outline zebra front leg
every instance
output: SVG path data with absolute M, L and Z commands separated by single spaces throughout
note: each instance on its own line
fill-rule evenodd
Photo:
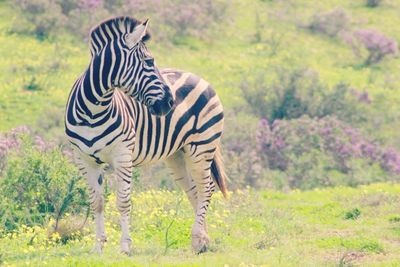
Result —
M 75 156 L 75 160 L 82 175 L 86 177 L 88 186 L 90 206 L 94 213 L 94 216 L 96 228 L 96 237 L 95 244 L 92 250 L 93 253 L 102 253 L 103 248 L 106 241 L 106 237 L 104 223 L 104 185 L 103 187 L 104 179 L 104 175 L 103 170 L 100 166 L 95 163 L 89 161 L 83 160 L 81 156 Z
M 195 217 L 195 221 L 192 227 L 192 246 L 193 250 L 197 253 L 201 253 L 207 251 L 207 247 L 210 241 L 210 239 L 207 233 L 206 224 L 206 213 L 211 200 L 211 197 L 215 187 L 215 185 L 211 177 L 211 169 L 210 171 L 211 162 L 210 158 L 212 159 L 213 155 L 206 158 L 204 154 L 199 157 L 194 156 L 190 157 L 190 160 L 187 160 L 187 166 L 193 180 L 197 188 L 197 204 Z
M 129 232 L 130 217 L 131 205 L 131 200 L 130 196 L 131 192 L 131 184 L 133 168 L 131 160 L 117 160 L 118 164 L 116 166 L 115 170 L 117 178 L 117 207 L 120 213 L 121 238 L 120 243 L 121 252 L 125 254 L 130 254 L 131 238 Z

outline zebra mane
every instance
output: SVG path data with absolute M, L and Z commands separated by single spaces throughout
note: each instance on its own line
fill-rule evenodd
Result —
M 109 19 L 102 22 L 93 28 L 90 33 L 89 44 L 90 42 L 90 48 L 97 52 L 107 44 L 111 41 L 111 38 L 115 38 L 115 36 L 121 36 L 126 33 L 131 33 L 136 26 L 142 23 L 142 22 L 134 18 L 127 16 L 121 16 Z M 147 31 L 145 36 L 142 39 L 144 42 L 150 39 L 150 35 L 148 31 Z M 108 32 L 114 33 L 112 35 L 104 34 Z M 99 43 L 99 40 L 101 40 L 102 44 Z M 106 38 L 106 40 L 103 39 Z

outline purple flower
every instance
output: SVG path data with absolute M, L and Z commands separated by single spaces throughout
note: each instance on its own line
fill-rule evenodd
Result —
M 79 7 L 83 9 L 91 10 L 95 9 L 99 7 L 103 4 L 103 1 L 101 0 L 80 0 L 78 4 Z
M 400 174 L 400 153 L 392 148 L 386 149 L 376 144 L 364 136 L 356 129 L 333 117 L 326 117 L 319 119 L 312 119 L 308 117 L 301 117 L 301 118 L 288 121 L 283 120 L 279 121 L 274 121 L 273 127 L 269 128 L 266 119 L 259 122 L 256 138 L 258 154 L 265 160 L 270 168 L 275 168 L 285 170 L 291 166 L 293 158 L 315 151 L 319 151 L 332 158 L 337 166 L 342 170 L 347 170 L 351 159 L 362 158 L 374 163 L 380 164 L 383 169 L 389 172 Z
M 375 64 L 381 61 L 385 56 L 390 55 L 396 55 L 398 52 L 398 45 L 396 41 L 375 30 L 369 29 L 361 29 L 353 32 L 353 38 L 351 38 L 347 41 L 353 48 L 354 53 L 358 56 L 360 56 L 360 46 L 364 47 L 370 53 L 364 63 L 367 65 Z
M 397 42 L 394 40 L 387 37 L 383 34 L 375 30 L 369 29 L 360 29 L 355 32 L 354 35 L 358 40 L 362 42 L 365 47 L 366 48 L 371 51 L 374 51 L 379 50 L 381 53 L 386 54 L 396 54 L 397 52 Z
M 50 150 L 54 148 L 56 144 L 50 143 L 45 141 L 41 136 L 37 135 L 32 136 L 32 131 L 26 126 L 20 126 L 13 129 L 7 133 L 0 134 L 0 173 L 6 164 L 7 157 L 11 151 L 18 153 L 20 153 L 20 149 L 22 142 L 21 135 L 25 135 L 29 137 L 35 149 L 39 150 L 41 152 L 45 152 Z

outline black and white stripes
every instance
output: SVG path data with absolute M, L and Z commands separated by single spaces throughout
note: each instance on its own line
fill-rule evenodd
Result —
M 109 164 L 115 171 L 118 183 L 117 196 L 117 204 L 121 214 L 121 250 L 128 254 L 130 245 L 129 226 L 131 179 L 133 167 L 165 159 L 167 164 L 175 175 L 177 183 L 186 191 L 191 202 L 196 216 L 192 231 L 192 245 L 196 252 L 203 251 L 209 241 L 205 225 L 205 215 L 214 187 L 213 177 L 225 195 L 226 192 L 225 179 L 220 153 L 219 142 L 223 127 L 223 115 L 222 106 L 215 92 L 206 81 L 190 73 L 169 69 L 159 71 L 144 43 L 149 37 L 146 30 L 148 22 L 141 23 L 130 17 L 119 17 L 102 23 L 92 30 L 90 45 L 92 59 L 87 69 L 74 84 L 67 104 L 65 121 L 66 133 L 74 148 L 76 163 L 81 171 L 87 178 L 90 195 L 90 201 L 95 214 L 97 243 L 94 250 L 100 252 L 106 239 L 104 228 L 103 163 Z

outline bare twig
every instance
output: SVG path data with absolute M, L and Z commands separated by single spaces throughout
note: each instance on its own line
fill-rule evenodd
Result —
M 164 256 L 167 252 L 169 250 L 167 249 L 178 242 L 176 240 L 171 242 L 170 243 L 168 239 L 169 231 L 178 215 L 179 211 L 180 205 L 183 199 L 180 195 L 178 197 L 174 216 L 169 224 L 166 229 L 165 234 L 165 245 Z

